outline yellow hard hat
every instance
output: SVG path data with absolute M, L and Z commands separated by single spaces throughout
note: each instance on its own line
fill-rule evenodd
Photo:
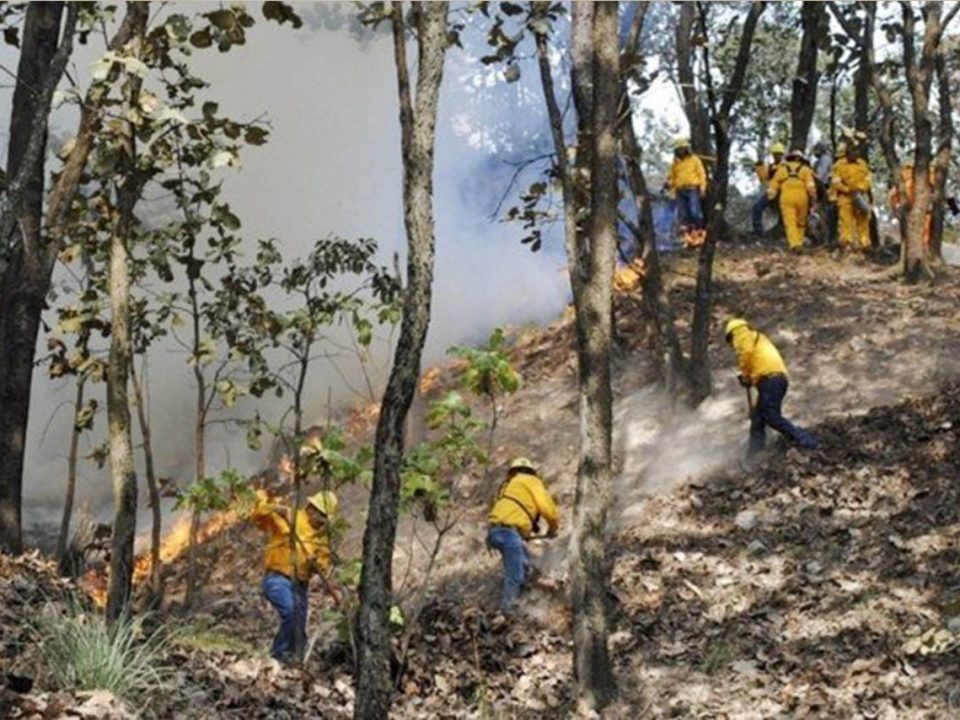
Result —
M 690 147 L 690 142 L 689 138 L 681 137 L 676 140 L 674 147 L 674 149 L 682 149 Z
M 748 327 L 747 321 L 741 318 L 733 318 L 728 320 L 725 326 L 725 337 L 729 343 L 734 332 L 741 328 Z
M 509 470 L 526 470 L 535 471 L 535 464 L 528 458 L 520 456 L 514 459 L 510 462 Z
M 329 518 L 337 514 L 339 503 L 335 494 L 330 491 L 321 491 L 309 497 L 307 503 Z
M 786 150 L 785 146 L 781 143 L 777 142 L 772 145 L 770 149 L 770 154 L 785 154 Z

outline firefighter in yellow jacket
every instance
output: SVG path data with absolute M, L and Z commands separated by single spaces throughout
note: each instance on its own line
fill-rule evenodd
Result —
M 771 201 L 779 195 L 779 204 L 789 250 L 798 252 L 803 246 L 809 213 L 816 200 L 816 185 L 814 173 L 806 161 L 802 151 L 794 149 L 788 155 L 785 161 L 780 164 L 769 184 L 767 194 Z
M 487 545 L 501 554 L 504 573 L 500 607 L 505 614 L 511 612 L 523 585 L 529 561 L 524 541 L 538 532 L 539 520 L 546 521 L 548 528 L 548 536 L 554 536 L 558 530 L 559 520 L 555 504 L 531 461 L 524 457 L 518 457 L 510 463 L 507 476 L 500 488 L 488 517 L 488 530 Z
M 752 327 L 743 318 L 733 318 L 725 324 L 725 338 L 737 356 L 740 383 L 745 387 L 758 389 L 757 403 L 751 407 L 751 422 L 747 457 L 752 457 L 765 448 L 765 428 L 769 426 L 781 433 L 789 440 L 802 447 L 815 448 L 818 444 L 816 438 L 808 431 L 796 426 L 782 415 L 782 406 L 788 387 L 787 369 L 780 353 L 767 336 Z
M 754 235 L 763 236 L 763 213 L 769 204 L 768 192 L 769 184 L 775 175 L 782 162 L 786 149 L 782 143 L 776 142 L 769 148 L 773 160 L 768 164 L 758 161 L 755 166 L 755 173 L 761 185 L 761 191 L 752 207 L 752 220 Z
M 297 513 L 292 536 L 290 522 L 292 511 L 272 500 L 264 490 L 259 490 L 249 519 L 269 536 L 264 551 L 264 576 L 262 587 L 265 596 L 277 611 L 281 623 L 271 646 L 271 656 L 285 663 L 299 661 L 305 646 L 307 611 L 307 589 L 310 577 L 316 572 L 326 575 L 332 569 L 328 525 L 338 510 L 338 501 L 334 493 L 325 491 L 312 495 Z
M 675 142 L 675 156 L 665 186 L 676 199 L 679 224 L 682 232 L 702 229 L 704 225 L 704 217 L 702 207 L 702 201 L 705 196 L 707 187 L 707 177 L 705 167 L 700 157 L 691 151 L 690 141 L 684 137 Z
M 870 247 L 869 223 L 871 211 L 869 197 L 872 187 L 872 177 L 870 168 L 866 161 L 858 156 L 856 145 L 851 142 L 846 145 L 845 156 L 835 163 L 831 178 L 831 190 L 836 198 L 838 212 L 839 238 L 841 247 L 856 247 L 864 251 Z

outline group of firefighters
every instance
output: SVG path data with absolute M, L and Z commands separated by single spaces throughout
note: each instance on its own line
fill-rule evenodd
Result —
M 329 491 L 321 491 L 309 497 L 303 507 L 295 512 L 260 489 L 248 518 L 268 535 L 264 552 L 262 590 L 265 597 L 278 613 L 279 625 L 271 647 L 271 655 L 284 664 L 302 662 L 306 647 L 307 589 L 312 576 L 319 575 L 325 588 L 337 605 L 341 603 L 340 590 L 330 576 L 333 564 L 330 529 L 339 507 L 337 496 Z M 526 543 L 544 530 L 547 538 L 557 535 L 560 522 L 557 507 L 535 462 L 526 457 L 518 457 L 511 461 L 488 514 L 486 547 L 500 554 L 502 569 L 500 610 L 505 616 L 512 613 L 529 574 L 531 565 Z M 790 443 L 803 448 L 816 448 L 819 442 L 810 432 L 791 423 L 781 412 L 788 385 L 787 369 L 782 357 L 770 339 L 742 318 L 732 318 L 724 325 L 724 336 L 737 358 L 738 378 L 751 396 L 751 419 L 746 459 L 753 459 L 764 449 L 767 426 L 779 431 Z
M 782 143 L 774 143 L 770 149 L 770 162 L 758 161 L 755 166 L 756 175 L 761 184 L 761 191 L 752 208 L 753 234 L 763 237 L 763 213 L 772 203 L 778 208 L 789 251 L 802 251 L 809 226 L 818 206 L 825 208 L 825 219 L 832 231 L 836 230 L 840 248 L 866 251 L 871 247 L 870 220 L 873 210 L 873 184 L 871 170 L 862 150 L 862 137 L 851 136 L 838 145 L 833 159 L 826 143 L 818 142 L 814 147 L 812 160 L 799 149 L 788 150 Z M 674 157 L 664 188 L 675 198 L 681 234 L 699 236 L 704 232 L 705 220 L 702 205 L 707 189 L 707 173 L 702 159 L 692 151 L 689 139 L 681 138 L 675 142 Z M 913 163 L 906 163 L 900 168 L 908 207 L 913 202 L 915 182 Z M 898 187 L 894 185 L 889 198 L 893 210 L 899 212 L 901 201 Z M 931 218 L 928 213 L 924 240 L 929 243 Z M 929 182 L 933 185 L 932 170 Z

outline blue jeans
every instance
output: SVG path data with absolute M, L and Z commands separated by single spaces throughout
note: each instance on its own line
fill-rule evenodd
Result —
M 700 199 L 699 191 L 695 188 L 685 188 L 677 191 L 676 196 L 678 217 L 681 227 L 685 226 L 699 229 L 703 227 L 703 214 Z
M 487 541 L 489 546 L 500 552 L 502 558 L 504 575 L 501 597 L 501 609 L 505 612 L 511 611 L 523 586 L 529 560 L 523 539 L 517 529 L 503 526 L 493 526 L 489 529 Z
M 752 207 L 752 221 L 753 229 L 756 234 L 762 234 L 763 230 L 763 224 L 762 222 L 763 214 L 769 203 L 765 190 L 763 190 L 757 198 Z
M 788 379 L 783 375 L 775 375 L 761 378 L 758 385 L 759 398 L 751 418 L 750 436 L 748 456 L 752 456 L 765 448 L 765 427 L 769 426 L 781 433 L 789 440 L 802 447 L 813 448 L 818 444 L 816 438 L 809 432 L 796 426 L 782 415 L 782 404 L 788 388 Z
M 292 580 L 284 575 L 273 572 L 267 572 L 263 580 L 262 587 L 265 597 L 276 609 L 280 619 L 280 624 L 271 647 L 271 656 L 285 663 L 294 660 L 295 638 L 301 650 L 305 648 L 307 610 L 307 588 L 306 583 Z

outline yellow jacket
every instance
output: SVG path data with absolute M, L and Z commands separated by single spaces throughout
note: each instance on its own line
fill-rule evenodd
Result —
M 733 331 L 732 345 L 737 357 L 740 374 L 752 385 L 756 386 L 761 379 L 770 375 L 781 374 L 786 375 L 787 371 L 782 357 L 771 341 L 762 333 L 748 326 L 743 326 Z
M 667 187 L 674 192 L 681 189 L 692 187 L 696 187 L 701 194 L 706 193 L 707 179 L 704 165 L 699 156 L 692 153 L 683 158 L 675 158 L 671 167 L 667 180 Z
M 782 190 L 784 196 L 793 197 L 806 192 L 812 202 L 816 197 L 816 186 L 814 174 L 810 167 L 796 160 L 789 160 L 780 164 L 769 185 L 767 193 L 769 198 L 773 199 Z
M 532 532 L 534 520 L 542 518 L 548 523 L 551 532 L 556 532 L 559 522 L 557 510 L 554 502 L 541 479 L 534 474 L 519 472 L 502 485 L 488 517 L 489 524 L 515 527 L 524 538 L 529 538 Z
M 869 191 L 872 187 L 872 180 L 871 171 L 865 160 L 859 158 L 852 163 L 845 158 L 840 158 L 834 165 L 831 178 L 831 189 L 837 196 L 849 195 L 853 193 Z
M 301 580 L 308 580 L 315 568 L 326 574 L 331 565 L 329 539 L 324 531 L 316 529 L 311 523 L 305 510 L 301 508 L 297 513 L 295 541 L 295 548 L 291 550 L 291 542 L 289 520 L 290 510 L 276 505 L 268 497 L 264 491 L 257 491 L 257 500 L 250 517 L 251 521 L 270 535 L 264 550 L 264 569 Z
M 763 186 L 766 186 L 774 176 L 779 168 L 783 163 L 782 159 L 780 162 L 771 162 L 768 164 L 760 162 L 756 163 L 755 168 L 756 176 Z

